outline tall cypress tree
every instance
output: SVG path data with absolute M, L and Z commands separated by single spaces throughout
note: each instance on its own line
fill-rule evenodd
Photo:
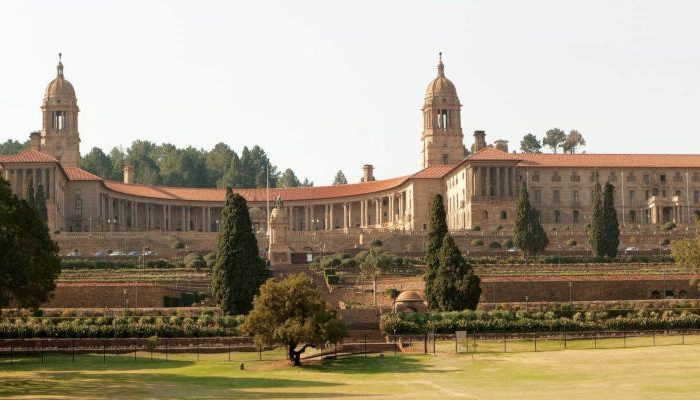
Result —
M 27 185 L 27 194 L 26 199 L 30 206 L 35 207 L 36 205 L 35 191 L 34 188 L 33 183 L 31 183 Z
M 435 274 L 433 285 L 433 295 L 437 308 L 443 311 L 458 311 L 466 309 L 474 310 L 478 304 L 481 293 L 480 283 L 480 279 L 474 272 L 471 266 L 463 258 L 451 235 L 446 234 L 444 238 L 442 247 L 439 256 L 439 265 Z
M 218 249 L 217 258 L 213 268 L 212 291 L 217 302 L 225 312 L 232 315 L 248 313 L 252 308 L 252 302 L 260 287 L 270 275 L 270 271 L 266 268 L 266 264 L 259 254 L 259 250 L 255 236 L 253 232 L 247 203 L 243 197 L 234 193 L 229 186 L 226 193 L 226 203 L 222 213 L 218 242 Z
M 522 182 L 519 194 L 516 213 L 515 224 L 513 232 L 513 240 L 515 245 L 522 250 L 525 257 L 532 256 L 542 253 L 549 244 L 549 239 L 541 223 L 538 211 L 533 208 L 529 200 L 529 194 L 525 182 Z
M 48 214 L 46 206 L 46 201 L 44 189 L 43 185 L 39 184 L 35 196 L 35 204 L 40 220 L 44 222 L 48 222 Z
M 427 269 L 424 276 L 426 300 L 427 300 L 430 308 L 437 308 L 438 306 L 433 291 L 433 284 L 439 263 L 439 256 L 443 241 L 447 233 L 446 213 L 444 206 L 442 194 L 435 194 L 431 209 L 429 230 L 428 235 L 428 240 L 425 259 Z
M 603 218 L 605 237 L 604 243 L 605 245 L 605 255 L 611 258 L 615 258 L 617 255 L 618 248 L 620 241 L 620 231 L 614 201 L 614 186 L 609 182 L 607 182 L 604 189 L 603 212 Z
M 589 235 L 589 242 L 594 253 L 599 257 L 604 257 L 606 254 L 606 231 L 605 216 L 603 198 L 597 172 L 595 172 L 595 177 L 596 183 L 594 189 L 592 201 L 591 219 Z

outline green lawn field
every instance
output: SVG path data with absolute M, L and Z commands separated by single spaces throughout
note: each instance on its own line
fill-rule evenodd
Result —
M 232 353 L 232 362 L 227 362 L 228 354 L 205 354 L 196 362 L 194 354 L 172 355 L 167 362 L 160 355 L 151 361 L 149 353 L 139 353 L 135 362 L 133 353 L 121 356 L 107 355 L 106 363 L 102 355 L 77 355 L 74 363 L 70 355 L 47 355 L 43 365 L 38 357 L 15 359 L 11 366 L 8 357 L 0 358 L 0 398 L 16 399 L 39 398 L 66 399 L 122 399 L 153 398 L 212 399 L 216 398 L 251 399 L 399 398 L 404 399 L 460 398 L 477 399 L 700 399 L 700 345 L 687 344 L 620 349 L 573 350 L 500 354 L 484 353 L 475 355 L 442 353 L 437 356 L 413 354 L 357 356 L 332 361 L 312 362 L 301 368 L 293 368 L 286 365 L 281 351 L 267 352 L 259 362 L 257 353 Z M 439 348 L 448 348 L 449 343 L 442 343 Z M 241 361 L 245 362 L 245 370 L 240 369 Z

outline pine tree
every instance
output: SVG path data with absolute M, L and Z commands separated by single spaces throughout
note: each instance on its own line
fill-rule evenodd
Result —
M 606 225 L 604 220 L 605 216 L 603 199 L 601 191 L 601 186 L 598 180 L 597 171 L 594 176 L 596 181 L 593 194 L 591 215 L 591 219 L 589 235 L 589 242 L 594 253 L 599 257 L 604 257 L 606 254 L 606 232 L 605 234 Z
M 344 174 L 342 170 L 339 170 L 336 174 L 333 183 L 333 185 L 342 185 L 347 184 L 347 179 Z
M 37 308 L 48 299 L 50 293 L 55 287 L 55 282 L 61 268 L 57 245 L 50 237 L 46 223 L 41 221 L 36 210 L 29 202 L 19 199 L 13 194 L 7 181 L 0 177 L 0 250 L 0 307 L 7 306 L 11 300 L 21 307 Z
M 617 217 L 617 213 L 614 204 L 614 187 L 609 181 L 605 186 L 604 190 L 603 211 L 603 220 L 605 236 L 604 245 L 605 243 L 605 248 L 604 253 L 610 258 L 614 258 L 617 256 L 617 252 L 620 241 L 620 231 Z
M 271 274 L 260 256 L 256 238 L 253 232 L 247 203 L 243 197 L 234 193 L 229 186 L 226 195 L 226 201 L 222 214 L 218 242 L 217 258 L 213 268 L 212 289 L 215 300 L 227 314 L 247 314 L 251 309 L 254 296 L 258 294 L 259 288 Z
M 525 257 L 532 256 L 542 253 L 549 244 L 549 240 L 540 220 L 539 212 L 533 208 L 529 200 L 529 194 L 525 182 L 522 182 L 517 205 L 515 224 L 513 232 L 513 241 L 516 246 L 522 250 Z
M 44 189 L 43 185 L 39 184 L 35 196 L 35 203 L 37 211 L 41 221 L 48 223 L 48 214 L 46 206 L 46 201 Z
M 439 257 L 439 264 L 433 284 L 433 295 L 437 308 L 443 311 L 459 311 L 467 308 L 472 310 L 476 309 L 481 293 L 480 282 L 480 278 L 474 274 L 472 267 L 463 258 L 451 235 L 445 235 Z
M 444 207 L 442 194 L 435 194 L 431 209 L 430 222 L 428 236 L 428 240 L 425 260 L 427 267 L 426 272 L 424 276 L 426 300 L 427 300 L 430 308 L 436 308 L 437 304 L 433 292 L 433 282 L 435 278 L 436 271 L 439 265 L 439 256 L 442 246 L 444 238 L 447 233 L 446 213 Z

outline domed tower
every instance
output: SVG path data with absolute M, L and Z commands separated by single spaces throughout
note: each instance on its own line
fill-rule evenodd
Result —
M 428 86 L 425 97 L 425 102 L 422 109 L 424 117 L 424 126 L 422 136 L 423 147 L 422 152 L 422 167 L 426 168 L 434 165 L 451 164 L 456 164 L 464 159 L 463 136 L 461 126 L 461 119 L 460 115 L 461 105 L 454 84 L 445 77 L 441 52 L 438 67 L 438 75 Z
M 42 126 L 40 146 L 40 151 L 57 159 L 64 165 L 78 167 L 80 159 L 78 124 L 78 106 L 75 91 L 71 83 L 64 78 L 64 69 L 60 52 L 56 78 L 50 82 L 46 89 L 42 105 Z

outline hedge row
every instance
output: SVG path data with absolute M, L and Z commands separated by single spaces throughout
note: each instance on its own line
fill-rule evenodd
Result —
M 529 315 L 519 315 L 512 317 L 508 315 L 499 316 L 485 313 L 479 316 L 472 312 L 460 313 L 429 314 L 422 316 L 418 314 L 386 314 L 381 317 L 381 328 L 383 333 L 417 334 L 434 330 L 438 333 L 452 333 L 458 330 L 466 330 L 472 332 L 492 333 L 515 332 L 519 333 L 534 332 L 610 331 L 615 330 L 658 330 L 681 329 L 700 329 L 700 315 L 685 312 L 679 313 L 670 311 L 661 315 L 653 313 L 639 314 L 633 314 L 622 317 L 610 318 L 606 312 L 589 315 L 575 315 L 571 318 L 557 317 L 552 312 L 539 318 Z
M 238 334 L 237 328 L 242 321 L 242 317 L 213 317 L 204 315 L 197 319 L 177 317 L 155 317 L 127 318 L 121 317 L 115 318 L 109 317 L 62 319 L 40 318 L 24 318 L 8 319 L 0 323 L 0 338 L 145 338 L 153 336 L 174 338 L 179 337 L 199 337 L 222 336 Z
M 620 256 L 613 259 L 587 256 L 567 256 L 549 255 L 525 259 L 519 256 L 507 257 L 508 258 L 496 257 L 465 257 L 466 261 L 473 265 L 510 264 L 606 264 L 655 263 L 674 263 L 673 257 L 669 255 L 638 255 Z

